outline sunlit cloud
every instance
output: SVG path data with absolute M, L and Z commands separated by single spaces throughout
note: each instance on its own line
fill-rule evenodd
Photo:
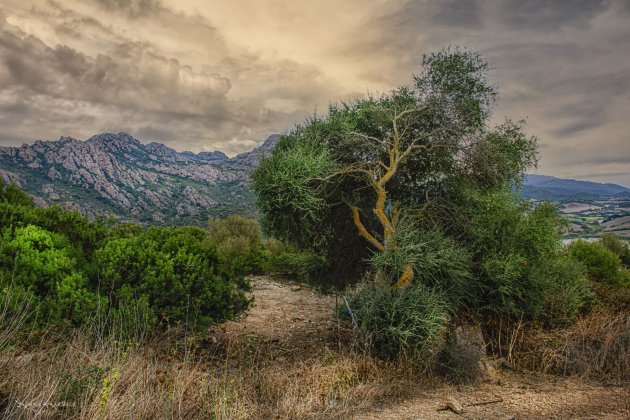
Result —
M 0 144 L 13 145 L 67 135 L 85 139 L 101 131 L 127 131 L 145 142 L 160 141 L 177 150 L 221 150 L 232 155 L 251 149 L 271 133 L 287 131 L 315 111 L 322 112 L 332 102 L 380 92 L 410 83 L 412 74 L 420 72 L 421 55 L 454 43 L 481 52 L 491 63 L 500 94 L 495 123 L 506 117 L 527 120 L 527 130 L 541 139 L 542 155 L 538 173 L 569 177 L 584 177 L 629 185 L 630 143 L 627 138 L 630 127 L 630 5 L 622 0 L 590 0 L 566 2 L 477 0 L 436 2 L 395 0 L 298 2 L 286 0 L 201 1 L 197 0 L 4 0 L 0 8 Z

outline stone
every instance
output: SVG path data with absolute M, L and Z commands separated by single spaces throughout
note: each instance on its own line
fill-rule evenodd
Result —
M 480 378 L 485 380 L 492 377 L 489 366 L 486 362 L 486 346 L 480 326 L 476 324 L 465 323 L 458 325 L 451 329 L 448 335 L 446 353 L 448 368 L 448 375 L 457 383 L 470 382 Z
M 451 396 L 450 396 L 447 401 L 446 406 L 447 407 L 455 413 L 458 414 L 462 414 L 466 411 L 465 410 L 463 406 L 458 400 Z

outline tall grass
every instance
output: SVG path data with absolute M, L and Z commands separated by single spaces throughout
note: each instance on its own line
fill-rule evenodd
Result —
M 23 314 L 0 312 L 0 417 L 27 419 L 87 418 L 92 419 L 147 418 L 237 419 L 254 418 L 327 418 L 348 415 L 373 403 L 374 399 L 398 392 L 391 384 L 398 371 L 394 366 L 346 350 L 338 351 L 333 341 L 312 352 L 301 354 L 295 360 L 283 361 L 277 358 L 280 349 L 272 348 L 274 344 L 252 336 L 226 336 L 217 342 L 193 333 L 182 326 L 159 334 L 148 334 L 143 325 L 141 311 L 129 311 L 129 317 L 139 317 L 137 321 L 119 319 L 119 313 L 102 313 L 93 323 L 82 328 L 25 331 L 23 327 L 29 310 L 26 304 Z

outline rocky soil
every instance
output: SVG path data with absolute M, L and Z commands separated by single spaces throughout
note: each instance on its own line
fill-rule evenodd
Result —
M 630 419 L 630 389 L 621 387 L 610 387 L 580 379 L 500 370 L 492 383 L 479 383 L 472 386 L 456 386 L 440 382 L 431 386 L 420 386 L 410 396 L 390 403 L 376 402 L 367 409 L 355 413 L 349 418 L 370 420 L 381 419 L 454 419 L 458 418 L 477 419 Z M 269 347 L 278 363 L 289 363 L 334 342 L 336 321 L 333 316 L 334 297 L 320 296 L 307 287 L 277 282 L 266 277 L 253 277 L 255 305 L 245 318 L 225 324 L 225 333 L 234 336 L 254 335 L 273 346 Z

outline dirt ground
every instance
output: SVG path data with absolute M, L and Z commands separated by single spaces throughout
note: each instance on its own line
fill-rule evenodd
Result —
M 518 373 L 511 371 L 501 371 L 499 379 L 493 383 L 482 383 L 471 386 L 436 385 L 428 389 L 424 387 L 405 400 L 386 405 L 377 405 L 353 415 L 353 419 L 447 419 L 451 418 L 486 419 L 630 419 L 630 389 L 621 387 L 610 387 L 576 378 L 566 378 L 554 376 Z M 298 359 L 325 346 L 334 348 L 337 338 L 333 308 L 335 304 L 334 297 L 316 295 L 309 287 L 281 283 L 265 277 L 253 277 L 252 281 L 255 304 L 245 318 L 225 324 L 225 334 L 235 336 L 254 336 L 259 340 L 268 344 L 266 351 L 273 353 L 266 356 L 283 363 Z M 460 415 L 445 407 L 452 398 L 464 408 Z

